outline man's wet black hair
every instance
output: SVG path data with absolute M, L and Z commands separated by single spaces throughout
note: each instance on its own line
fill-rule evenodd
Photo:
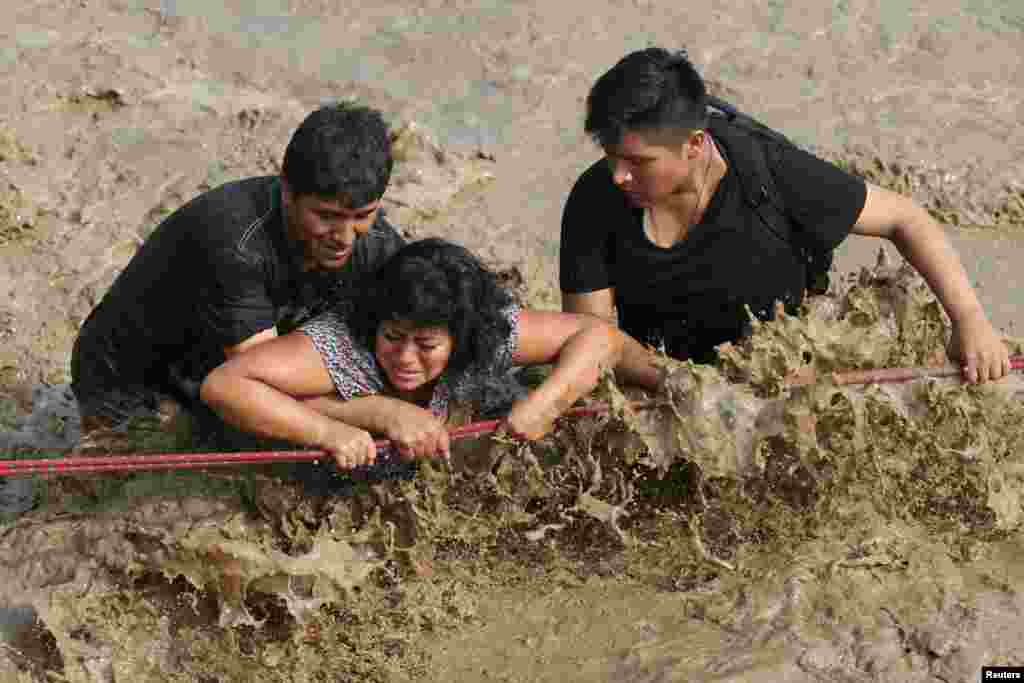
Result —
M 689 60 L 685 50 L 674 51 L 653 47 L 628 54 L 597 80 L 588 95 L 585 131 L 602 147 L 617 146 L 627 131 L 645 133 L 658 132 L 684 133 L 707 126 L 706 88 L 702 78 Z
M 282 167 L 282 175 L 295 195 L 314 195 L 333 198 L 342 197 L 349 208 L 360 208 L 381 198 L 389 182 L 393 164 L 388 126 L 379 112 L 368 107 L 342 103 L 322 107 L 309 114 L 295 131 L 285 151 Z
M 352 301 L 348 319 L 353 335 L 368 348 L 372 348 L 380 323 L 397 320 L 407 321 L 418 327 L 446 326 L 453 337 L 453 349 L 448 366 L 449 372 L 456 373 L 489 360 L 510 332 L 509 323 L 501 312 L 514 301 L 511 294 L 501 286 L 496 275 L 466 248 L 439 238 L 428 238 L 405 245 L 385 262 L 373 277 L 366 277 Z

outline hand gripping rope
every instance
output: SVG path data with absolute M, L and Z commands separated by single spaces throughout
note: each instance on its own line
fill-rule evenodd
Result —
M 295 450 L 227 453 L 174 453 L 83 456 L 13 460 L 0 460 L 0 477 L 29 476 L 35 474 L 57 474 L 123 472 L 144 470 L 190 469 L 247 464 L 264 464 L 286 462 L 315 462 L 330 458 L 326 452 L 317 450 Z M 831 373 L 836 384 L 843 385 L 904 382 L 929 377 L 950 377 L 963 374 L 959 367 L 948 366 L 944 367 L 908 367 Z M 499 419 L 473 423 L 450 430 L 452 440 L 496 432 L 505 421 Z M 610 407 L 603 402 L 571 409 L 562 417 L 576 417 L 606 413 Z M 788 382 L 789 386 L 800 386 L 815 383 L 816 377 L 805 375 L 796 377 Z M 1024 356 L 1011 357 L 1011 370 L 1024 370 Z M 633 404 L 636 409 L 658 404 L 657 400 Z M 388 440 L 376 440 L 377 449 L 391 446 Z

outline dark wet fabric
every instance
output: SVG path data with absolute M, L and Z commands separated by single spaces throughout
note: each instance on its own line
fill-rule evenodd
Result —
M 198 387 L 205 375 L 225 359 L 223 350 L 273 326 L 284 334 L 344 299 L 359 278 L 370 272 L 404 243 L 383 215 L 357 243 L 350 260 L 339 272 L 302 272 L 301 250 L 287 239 L 280 202 L 280 181 L 275 175 L 230 182 L 197 197 L 164 220 L 142 246 L 85 321 L 74 346 L 71 383 L 84 415 L 92 413 L 119 418 L 152 408 L 158 394 L 168 394 L 192 409 L 198 401 Z
M 633 208 L 614 184 L 606 162 L 600 159 L 579 177 L 564 208 L 561 243 L 561 289 L 567 293 L 586 293 L 614 287 L 620 326 L 630 334 L 677 357 L 711 361 L 715 345 L 745 336 L 749 330 L 747 307 L 760 319 L 772 318 L 775 301 L 782 301 L 791 312 L 800 305 L 806 280 L 805 261 L 793 245 L 768 228 L 743 195 L 739 177 L 731 163 L 700 223 L 693 227 L 685 240 L 667 249 L 652 244 L 643 233 L 643 210 Z M 783 205 L 806 241 L 822 251 L 834 248 L 849 234 L 865 203 L 865 182 L 802 150 L 786 145 L 761 143 Z M 728 162 L 732 155 L 722 139 L 714 138 Z

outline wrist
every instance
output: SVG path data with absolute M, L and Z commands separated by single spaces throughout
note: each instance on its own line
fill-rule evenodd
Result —
M 307 445 L 318 448 L 326 448 L 330 440 L 330 434 L 332 426 L 332 420 L 323 416 L 318 416 L 312 426 L 309 437 L 306 441 Z
M 987 317 L 982 307 L 980 306 L 973 306 L 965 310 L 956 312 L 956 314 L 950 314 L 951 323 L 955 326 L 963 326 L 978 323 L 983 323 L 987 322 Z

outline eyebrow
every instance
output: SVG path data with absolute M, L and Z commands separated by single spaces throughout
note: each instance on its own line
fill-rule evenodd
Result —
M 350 215 L 359 216 L 367 216 L 371 214 L 379 208 L 379 205 L 369 208 L 362 208 L 357 210 L 349 209 L 339 209 L 327 206 L 321 206 L 316 209 L 318 213 L 336 216 L 346 216 Z
M 606 156 L 619 158 L 625 160 L 633 162 L 644 161 L 652 161 L 657 157 L 650 156 L 621 154 L 610 152 L 606 152 Z

